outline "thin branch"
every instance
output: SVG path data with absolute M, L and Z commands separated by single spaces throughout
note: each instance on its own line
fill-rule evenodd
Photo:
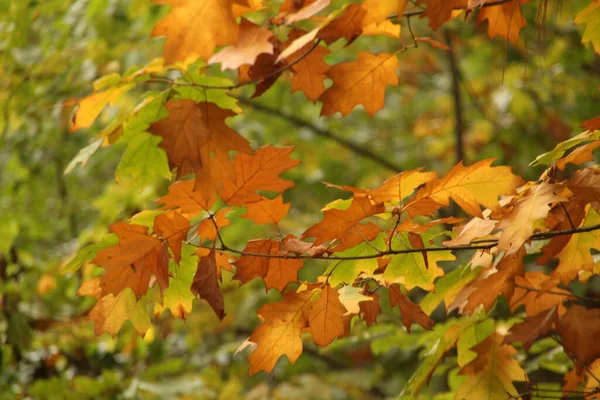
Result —
M 447 52 L 448 60 L 450 67 L 452 80 L 451 91 L 454 104 L 455 124 L 455 145 L 456 163 L 463 161 L 465 157 L 464 150 L 464 121 L 462 100 L 460 90 L 461 73 L 458 64 L 455 53 L 455 48 L 453 45 L 453 41 L 449 29 L 444 32 L 447 45 L 451 50 Z
M 359 155 L 363 156 L 384 167 L 395 172 L 401 172 L 402 170 L 399 166 L 372 151 L 342 137 L 332 131 L 318 127 L 307 121 L 292 115 L 251 100 L 233 96 L 242 104 L 251 107 L 260 112 L 283 119 L 292 124 L 302 128 L 307 128 L 319 136 L 329 139 L 335 142 Z
M 398 250 L 392 250 L 382 251 L 378 254 L 357 256 L 334 256 L 320 255 L 316 256 L 304 255 L 286 255 L 258 253 L 250 253 L 230 248 L 223 244 L 223 247 L 217 250 L 227 251 L 241 255 L 248 256 L 268 258 L 291 259 L 313 259 L 336 260 L 354 260 L 380 258 L 381 256 L 426 252 L 452 251 L 475 250 L 489 250 L 497 245 L 498 239 L 487 244 L 475 245 L 447 246 L 442 246 L 423 248 L 413 248 Z M 573 229 L 540 233 L 531 235 L 528 239 L 533 241 L 542 240 L 554 237 L 574 234 L 598 230 L 600 230 L 600 224 Z

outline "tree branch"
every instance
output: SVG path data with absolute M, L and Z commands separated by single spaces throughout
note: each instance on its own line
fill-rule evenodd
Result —
M 292 115 L 251 100 L 234 96 L 240 103 L 251 107 L 260 112 L 283 119 L 292 124 L 302 128 L 307 128 L 319 136 L 329 139 L 335 142 L 357 154 L 369 159 L 374 162 L 394 172 L 401 172 L 402 170 L 399 166 L 388 160 L 380 156 L 372 151 L 342 137 L 336 133 L 329 130 L 318 127 L 307 121 Z
M 455 145 L 456 163 L 463 161 L 465 157 L 464 150 L 464 126 L 463 109 L 460 88 L 461 73 L 455 55 L 455 49 L 453 45 L 453 41 L 449 30 L 445 30 L 444 33 L 447 44 L 450 49 L 447 53 L 450 66 L 452 81 L 452 85 L 451 90 L 454 104 L 455 122 Z

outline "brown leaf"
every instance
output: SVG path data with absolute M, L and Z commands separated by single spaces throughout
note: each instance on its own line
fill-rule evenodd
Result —
M 344 116 L 350 114 L 355 106 L 362 104 L 367 112 L 372 116 L 380 109 L 384 107 L 386 85 L 398 86 L 398 79 L 396 72 L 398 61 L 396 54 L 381 53 L 376 55 L 359 51 L 357 60 L 334 65 L 327 73 L 327 77 L 333 80 L 333 85 L 322 94 L 320 99 L 323 103 L 321 115 L 331 115 L 339 111 Z
M 272 54 L 263 53 L 258 56 L 254 64 L 247 64 L 243 65 L 239 68 L 238 79 L 238 84 L 247 84 L 251 82 L 256 83 L 255 90 L 251 98 L 256 98 L 268 90 L 277 80 L 282 73 L 287 64 L 286 60 L 277 61 L 282 50 L 282 43 L 274 37 L 270 39 L 274 49 Z
M 198 268 L 194 276 L 190 289 L 193 294 L 199 295 L 201 299 L 207 301 L 221 321 L 225 316 L 224 307 L 224 300 L 218 284 L 217 277 L 218 270 L 216 262 L 216 253 L 214 247 L 213 247 L 208 255 L 199 258 L 198 264 Z
M 341 16 L 335 19 L 325 27 L 318 32 L 317 37 L 330 44 L 342 38 L 346 39 L 347 43 L 349 44 L 355 40 L 362 32 L 363 28 L 363 21 L 367 11 L 359 4 L 352 4 L 345 9 Z
M 306 254 L 312 257 L 321 255 L 327 252 L 327 248 L 323 246 L 313 246 L 313 243 L 305 242 L 291 234 L 285 237 L 283 241 L 283 246 L 281 249 L 281 254 L 286 255 L 289 253 L 293 253 L 299 255 Z
M 577 171 L 571 180 L 567 181 L 567 186 L 581 202 L 591 204 L 593 208 L 600 212 L 600 169 L 585 168 Z M 596 142 L 600 144 L 600 141 Z
M 421 309 L 418 305 L 414 303 L 405 295 L 401 291 L 400 285 L 394 284 L 388 288 L 390 301 L 392 307 L 398 305 L 401 313 L 403 324 L 409 334 L 410 332 L 411 325 L 415 322 L 427 330 L 431 330 L 434 323 Z
M 193 62 L 197 57 L 206 60 L 213 54 L 215 47 L 236 43 L 239 37 L 239 27 L 236 22 L 232 9 L 232 0 L 153 0 L 154 3 L 171 5 L 171 12 L 156 24 L 152 32 L 152 36 L 166 36 L 167 39 L 163 55 L 167 63 L 173 63 L 178 61 Z
M 189 173 L 194 173 L 202 169 L 203 165 L 210 157 L 211 152 L 215 154 L 214 157 L 229 160 L 229 151 L 236 151 L 242 153 L 253 153 L 247 141 L 226 125 L 225 119 L 237 115 L 231 111 L 222 109 L 212 103 L 206 102 L 199 103 L 186 99 L 167 102 L 165 107 L 169 113 L 167 117 L 151 125 L 148 131 L 163 138 L 159 146 L 166 151 L 171 168 L 178 167 L 177 176 L 181 177 Z
M 591 363 L 596 359 L 600 357 L 600 325 L 600 309 L 588 309 L 578 305 L 574 305 L 561 317 L 557 325 L 557 331 L 562 339 L 562 344 L 567 354 L 572 358 L 575 363 L 577 374 L 580 374 L 583 368 Z
M 524 304 L 527 315 L 534 315 L 539 314 L 544 311 L 558 306 L 558 312 L 561 316 L 564 312 L 564 308 L 562 304 L 571 298 L 570 292 L 557 287 L 559 282 L 557 279 L 545 274 L 543 271 L 528 271 L 522 277 L 518 275 L 515 279 L 516 286 L 509 303 L 512 312 Z
M 379 302 L 380 295 L 376 293 L 366 293 L 367 295 L 371 295 L 373 299 L 372 301 L 364 301 L 359 303 L 360 311 L 360 316 L 366 323 L 368 327 L 376 323 L 378 314 L 381 312 L 381 308 Z
M 336 337 L 343 336 L 345 331 L 343 317 L 347 310 L 340 301 L 338 292 L 328 285 L 320 291 L 320 296 L 313 304 L 308 314 L 308 320 L 309 326 L 307 330 L 313 337 L 314 343 L 322 347 L 326 346 L 333 341 Z
M 418 0 L 418 4 L 426 4 L 426 8 L 424 12 L 421 16 L 421 18 L 428 18 L 430 27 L 435 30 L 439 29 L 439 27 L 451 19 L 452 15 L 454 9 L 461 9 L 467 8 L 468 0 Z
M 504 343 L 511 344 L 517 342 L 521 342 L 525 351 L 528 351 L 535 341 L 540 337 L 545 337 L 558 320 L 558 315 L 556 306 L 532 316 L 529 316 L 522 322 L 511 327 L 510 334 L 504 338 Z
M 101 277 L 102 296 L 111 293 L 116 296 L 129 286 L 138 297 L 146 293 L 150 283 L 151 275 L 155 276 L 161 289 L 165 289 L 168 285 L 168 253 L 166 245 L 158 239 L 147 234 L 147 227 L 138 225 L 119 222 L 110 226 L 110 230 L 119 237 L 119 243 L 98 252 L 92 262 L 104 268 L 106 273 Z
M 181 257 L 181 251 L 182 243 L 186 238 L 190 228 L 189 221 L 180 214 L 174 211 L 170 211 L 156 216 L 154 223 L 154 232 L 164 239 L 166 239 L 170 247 L 173 252 L 175 261 L 179 264 Z
M 217 63 L 221 63 L 222 70 L 239 68 L 242 64 L 254 64 L 258 56 L 262 53 L 273 54 L 274 48 L 273 43 L 269 40 L 274 36 L 268 29 L 259 26 L 244 18 L 242 18 L 239 28 L 240 30 L 239 41 L 226 47 L 216 54 L 211 57 L 208 61 L 209 64 Z
M 600 116 L 598 116 L 593 118 L 586 120 L 581 123 L 581 127 L 586 130 L 590 131 L 594 131 L 600 129 Z
M 355 198 L 347 210 L 328 209 L 324 213 L 324 220 L 311 227 L 303 233 L 302 238 L 311 237 L 315 237 L 315 245 L 319 245 L 328 241 L 340 238 L 349 230 L 363 219 L 374 215 L 383 212 L 384 208 L 383 204 L 373 205 L 368 199 L 364 198 Z

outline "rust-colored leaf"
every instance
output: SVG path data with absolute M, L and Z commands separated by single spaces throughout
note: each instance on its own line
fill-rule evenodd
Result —
M 368 293 L 366 294 L 372 296 L 373 300 L 371 301 L 364 301 L 359 303 L 360 311 L 360 315 L 362 319 L 366 322 L 367 326 L 371 326 L 377 322 L 377 317 L 381 311 L 381 308 L 379 302 L 380 295 L 376 293 Z
M 300 58 L 308 52 L 313 45 L 312 43 L 308 43 L 288 57 L 288 63 L 300 59 L 300 61 L 294 64 L 292 70 L 293 74 L 291 91 L 294 92 L 300 90 L 306 95 L 306 97 L 314 103 L 325 90 L 324 81 L 327 77 L 327 73 L 331 67 L 324 61 L 324 57 L 330 54 L 330 50 L 322 46 L 318 46 L 311 51 L 305 57 Z M 297 30 L 293 30 L 289 36 L 290 42 L 299 38 L 302 33 Z
M 180 214 L 175 211 L 170 211 L 156 216 L 154 223 L 154 232 L 164 239 L 166 239 L 169 246 L 173 252 L 175 261 L 179 263 L 181 256 L 181 251 L 182 243 L 186 238 L 190 228 L 188 220 Z
M 600 309 L 586 309 L 584 306 L 574 305 L 561 317 L 557 325 L 557 331 L 562 339 L 562 344 L 567 354 L 572 358 L 575 363 L 577 374 L 581 373 L 584 367 L 588 365 L 600 357 L 600 330 Z
M 283 203 L 283 197 L 280 195 L 273 199 L 263 198 L 257 202 L 246 204 L 247 212 L 240 216 L 251 220 L 256 224 L 273 224 L 277 225 L 281 219 L 287 215 L 290 207 L 290 203 Z
M 398 305 L 401 313 L 403 323 L 408 333 L 410 333 L 410 329 L 413 323 L 417 323 L 425 329 L 430 331 L 434 323 L 428 315 L 423 312 L 419 306 L 411 301 L 407 296 L 402 293 L 400 285 L 394 284 L 388 288 L 390 301 L 392 307 Z
M 545 337 L 558 321 L 558 315 L 556 307 L 552 307 L 533 316 L 529 316 L 522 322 L 511 327 L 510 334 L 504 338 L 504 343 L 511 344 L 517 342 L 521 342 L 526 352 L 528 351 L 535 341 L 540 337 Z
M 221 321 L 225 315 L 223 297 L 218 284 L 217 276 L 218 270 L 216 260 L 216 253 L 214 247 L 207 256 L 199 257 L 198 268 L 194 276 L 190 289 L 195 295 L 199 295 L 201 299 L 207 301 Z
M 347 310 L 340 301 L 338 292 L 329 285 L 326 285 L 325 288 L 321 289 L 319 298 L 313 303 L 308 315 L 308 326 L 307 330 L 313 337 L 314 343 L 320 346 L 325 346 L 332 342 L 336 337 L 343 336 L 345 331 L 343 317 Z

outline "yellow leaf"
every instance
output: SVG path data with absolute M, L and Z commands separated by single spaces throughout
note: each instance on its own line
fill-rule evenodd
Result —
M 92 125 L 92 124 L 108 104 L 114 106 L 117 101 L 135 85 L 133 84 L 127 84 L 127 85 L 112 87 L 101 92 L 94 93 L 83 99 L 79 103 L 79 107 L 74 114 L 69 128 L 71 132 L 75 131 L 82 128 L 86 128 Z

